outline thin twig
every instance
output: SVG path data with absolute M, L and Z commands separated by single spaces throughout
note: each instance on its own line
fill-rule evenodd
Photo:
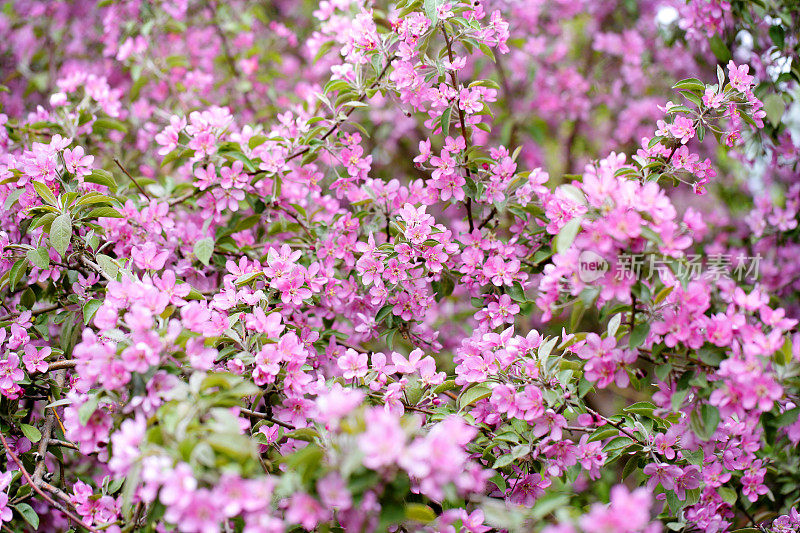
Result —
M 34 491 L 48 503 L 62 512 L 82 527 L 93 533 L 99 533 L 99 530 L 91 526 L 87 525 L 76 515 L 56 502 L 49 496 L 35 483 L 17 455 L 11 449 L 8 444 L 4 435 L 0 431 L 0 439 L 6 451 L 19 468 L 23 476 Z M 42 485 L 46 485 L 43 481 Z
M 181 196 L 169 201 L 168 204 L 171 207 L 179 204 L 203 192 L 199 189 L 195 188 L 195 189 Z
M 55 409 L 51 409 L 45 416 L 45 420 L 41 434 L 42 436 L 39 442 L 37 451 L 39 458 L 33 474 L 33 478 L 35 482 L 41 482 L 46 470 L 46 461 L 47 450 L 55 422 Z M 59 389 L 63 386 L 65 378 L 65 372 L 63 369 L 55 371 L 55 384 Z
M 151 199 L 147 193 L 138 183 L 124 167 L 118 159 L 114 158 L 114 161 L 116 164 L 130 180 L 143 195 L 149 200 Z
M 646 445 L 642 440 L 622 427 L 621 423 L 613 421 L 598 412 L 587 406 L 585 406 L 586 410 L 594 415 L 599 417 L 607 423 L 611 425 L 617 429 L 622 433 L 629 437 L 635 441 L 641 444 Z
M 464 112 L 457 102 L 456 107 L 459 119 L 461 132 L 465 142 L 466 148 L 470 149 L 470 141 L 467 133 Z M 474 223 L 472 213 L 472 199 L 467 197 L 465 204 L 467 214 L 470 234 L 474 229 Z M 452 49 L 452 45 L 446 30 L 442 23 L 441 28 L 446 44 L 449 60 L 452 65 L 454 59 L 454 55 Z M 453 88 L 458 93 L 460 84 L 459 85 L 458 75 L 456 70 L 450 70 L 450 75 Z M 471 179 L 471 172 L 468 166 L 465 166 L 466 176 Z
M 218 19 L 218 5 L 215 1 L 210 8 L 213 10 L 212 20 L 212 24 L 221 42 L 223 52 L 231 72 L 235 78 L 244 79 L 237 67 L 229 45 L 227 37 L 220 25 Z M 246 106 L 255 119 L 257 113 L 256 109 L 247 91 L 243 91 L 242 94 Z
M 489 214 L 488 215 L 478 226 L 479 230 L 486 226 L 492 219 L 497 213 L 497 209 L 493 207 Z
M 61 308 L 61 304 L 52 304 L 42 308 L 30 311 L 31 316 L 36 316 L 42 314 L 48 313 L 57 309 Z M 5 316 L 0 317 L 0 322 L 12 319 L 23 313 L 21 312 L 15 312 Z
M 270 421 L 280 426 L 290 430 L 296 430 L 295 426 L 292 425 L 273 418 L 269 414 L 265 413 L 261 413 L 242 407 L 241 406 L 240 411 L 243 414 L 257 418 Z

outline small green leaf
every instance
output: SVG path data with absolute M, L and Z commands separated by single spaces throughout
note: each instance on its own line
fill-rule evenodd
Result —
M 91 210 L 87 215 L 88 218 L 124 218 L 124 215 L 114 208 L 109 206 L 102 206 Z
M 565 224 L 559 232 L 555 239 L 555 250 L 559 253 L 563 253 L 567 251 L 573 243 L 576 236 L 581 227 L 582 217 L 578 216 L 573 218 Z
M 471 387 L 460 396 L 459 401 L 459 407 L 462 409 L 490 396 L 492 394 L 492 390 L 488 387 L 484 385 L 476 385 Z
M 446 136 L 449 135 L 450 120 L 452 108 L 448 107 L 442 114 L 440 119 L 440 123 L 442 131 L 442 135 Z
M 764 109 L 767 118 L 773 127 L 777 127 L 780 123 L 785 111 L 786 105 L 782 97 L 778 94 L 772 93 L 765 97 L 763 101 L 764 103 Z
M 694 90 L 705 91 L 705 84 L 701 80 L 694 78 L 687 78 L 679 81 L 671 88 L 680 90 L 681 89 Z
M 726 63 L 732 58 L 731 53 L 728 47 L 722 40 L 720 36 L 715 34 L 710 40 L 709 43 L 711 50 L 717 58 L 721 63 Z
M 49 254 L 47 248 L 43 247 L 38 248 L 33 250 L 29 250 L 26 255 L 29 261 L 35 266 L 42 270 L 44 270 L 48 268 L 50 261 Z
M 9 287 L 11 291 L 15 290 L 17 284 L 25 273 L 27 272 L 28 259 L 21 259 L 16 261 L 10 270 L 9 275 Z
M 515 460 L 513 456 L 509 453 L 499 456 L 492 466 L 493 469 L 497 469 L 502 468 L 511 464 Z
M 443 0 L 424 0 L 423 4 L 423 8 L 427 17 L 432 21 L 432 25 L 436 25 L 438 21 L 438 9 L 439 5 L 443 3 Z
M 98 309 L 102 305 L 102 301 L 97 299 L 93 299 L 86 302 L 83 307 L 83 313 L 84 325 L 88 324 L 96 313 Z
M 198 260 L 205 265 L 208 266 L 214 249 L 214 239 L 207 237 L 197 241 L 194 246 L 194 253 Z
M 34 528 L 34 530 L 38 530 L 39 526 L 39 519 L 38 515 L 30 505 L 26 503 L 20 503 L 13 507 L 17 510 L 17 511 L 24 519 L 24 520 Z
M 769 28 L 769 33 L 770 37 L 773 42 L 777 47 L 782 49 L 785 44 L 785 32 L 782 26 L 778 25 L 774 25 Z
M 96 192 L 92 191 L 87 193 L 76 201 L 74 205 L 89 205 L 101 203 L 110 203 L 116 200 L 109 196 Z
M 99 403 L 99 399 L 97 395 L 92 395 L 88 397 L 86 402 L 82 404 L 78 410 L 79 421 L 82 426 L 86 425 L 93 414 L 97 410 Z
M 506 292 L 514 301 L 518 302 L 523 303 L 527 301 L 522 285 L 518 282 L 515 281 L 512 285 L 505 288 Z
M 119 265 L 110 257 L 104 254 L 97 254 L 95 259 L 97 263 L 106 274 L 112 279 L 116 279 L 120 269 Z
M 634 326 L 629 338 L 629 345 L 632 349 L 642 345 L 643 342 L 645 341 L 650 330 L 650 323 L 642 323 Z
M 436 514 L 429 506 L 419 503 L 408 503 L 405 508 L 405 517 L 409 520 L 424 523 L 429 523 L 436 519 Z
M 85 181 L 109 187 L 112 191 L 116 191 L 117 187 L 116 183 L 111 173 L 105 170 L 97 169 L 92 171 L 89 175 L 84 177 Z
M 36 443 L 41 439 L 42 435 L 40 431 L 34 426 L 27 424 L 21 424 L 20 428 L 22 432 L 32 443 Z
M 122 122 L 118 120 L 111 118 L 102 117 L 96 120 L 93 125 L 93 130 L 102 129 L 111 129 L 127 133 L 128 129 L 126 125 Z
M 51 243 L 58 253 L 63 257 L 69 246 L 72 234 L 72 221 L 69 213 L 62 213 L 53 220 L 50 231 L 50 239 Z
M 45 203 L 52 206 L 57 207 L 57 200 L 52 192 L 49 187 L 42 183 L 37 181 L 32 182 L 34 188 L 36 192 L 42 199 Z
M 391 312 L 393 308 L 393 305 L 384 305 L 378 312 L 375 319 L 375 322 L 378 323 L 382 322 Z

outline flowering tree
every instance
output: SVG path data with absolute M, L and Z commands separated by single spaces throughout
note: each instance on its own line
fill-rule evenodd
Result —
M 800 13 L 794 0 L 451 0 L 276 2 L 175 0 L 59 1 L 11 0 L 0 11 L 0 204 L 0 438 L 5 456 L 0 475 L 0 520 L 5 531 L 178 532 L 367 531 L 515 532 L 800 531 L 800 332 L 799 133 Z

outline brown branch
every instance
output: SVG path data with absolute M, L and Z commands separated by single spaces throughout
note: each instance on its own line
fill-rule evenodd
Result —
M 470 149 L 470 142 L 466 128 L 464 112 L 457 103 L 456 107 L 459 119 L 461 132 L 465 142 L 466 148 Z M 468 197 L 465 202 L 470 234 L 474 229 L 474 223 L 472 213 L 472 199 Z M 446 30 L 445 30 L 443 23 L 440 27 L 445 39 L 449 60 L 452 65 L 454 59 L 454 55 L 452 49 L 452 45 Z M 453 88 L 458 94 L 460 84 L 456 70 L 450 70 L 450 75 Z M 471 173 L 469 167 L 465 165 L 466 176 L 471 179 Z
M 489 214 L 488 215 L 478 226 L 479 230 L 486 226 L 492 219 L 497 213 L 497 209 L 493 207 Z
M 51 437 L 49 444 L 57 446 L 75 450 L 79 450 L 79 446 L 74 443 L 61 440 L 57 439 L 52 439 Z
M 591 408 L 587 406 L 584 407 L 588 410 L 587 411 L 600 418 L 630 438 L 637 442 L 641 444 L 646 445 L 642 440 L 622 427 L 621 423 L 613 421 Z
M 61 304 L 52 304 L 36 310 L 31 310 L 31 316 L 36 316 L 50 312 L 61 308 Z M 23 313 L 20 312 L 15 312 L 5 316 L 0 317 L 0 322 L 12 319 Z
M 142 194 L 149 200 L 151 199 L 147 193 L 138 183 L 124 167 L 117 158 L 114 158 L 114 161 L 116 164 Z
M 68 359 L 56 361 L 49 363 L 47 372 L 58 370 L 62 369 L 75 368 L 77 361 L 76 359 Z
M 273 208 L 283 212 L 297 222 L 303 230 L 312 243 L 317 239 L 310 231 L 306 225 L 293 213 L 287 208 L 283 206 L 276 202 L 272 202 L 274 203 L 270 204 Z
M 171 207 L 179 204 L 193 197 L 198 195 L 203 192 L 199 189 L 195 188 L 195 189 L 181 196 L 169 201 L 168 204 Z
M 6 451 L 19 468 L 23 476 L 34 491 L 48 503 L 62 512 L 82 527 L 93 533 L 99 533 L 99 530 L 89 525 L 87 525 L 76 515 L 56 502 L 49 496 L 35 483 L 17 455 L 10 448 L 4 435 L 0 431 L 0 439 Z M 52 487 L 42 481 L 42 486 L 46 485 Z
M 260 413 L 240 406 L 240 411 L 241 413 L 252 417 L 270 421 L 280 426 L 290 430 L 295 430 L 296 428 L 292 425 L 275 419 L 268 414 L 264 413 Z
M 41 433 L 42 435 L 38 447 L 37 452 L 39 459 L 37 463 L 33 475 L 34 482 L 41 482 L 46 470 L 46 465 L 45 461 L 47 453 L 47 450 L 55 422 L 55 410 L 53 407 L 46 415 L 44 425 Z M 65 378 L 65 370 L 56 370 L 54 379 L 56 385 L 59 389 L 63 386 Z

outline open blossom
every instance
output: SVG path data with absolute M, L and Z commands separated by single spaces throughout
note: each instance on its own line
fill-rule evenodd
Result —
M 67 170 L 72 173 L 78 176 L 87 176 L 91 171 L 91 166 L 94 160 L 94 156 L 85 154 L 84 148 L 82 146 L 78 146 L 73 149 L 66 148 L 63 155 Z
M 50 347 L 45 347 L 40 350 L 29 344 L 24 347 L 24 353 L 22 360 L 26 368 L 29 373 L 38 372 L 46 372 L 49 366 L 46 360 L 52 351 Z
M 368 358 L 367 354 L 359 353 L 352 349 L 348 349 L 343 356 L 338 359 L 337 364 L 343 372 L 343 377 L 346 379 L 362 378 L 366 375 L 368 370 L 367 363 Z
M 694 137 L 695 133 L 694 124 L 692 120 L 683 116 L 677 116 L 674 121 L 669 127 L 669 132 L 676 138 L 680 140 L 682 144 L 685 144 Z

